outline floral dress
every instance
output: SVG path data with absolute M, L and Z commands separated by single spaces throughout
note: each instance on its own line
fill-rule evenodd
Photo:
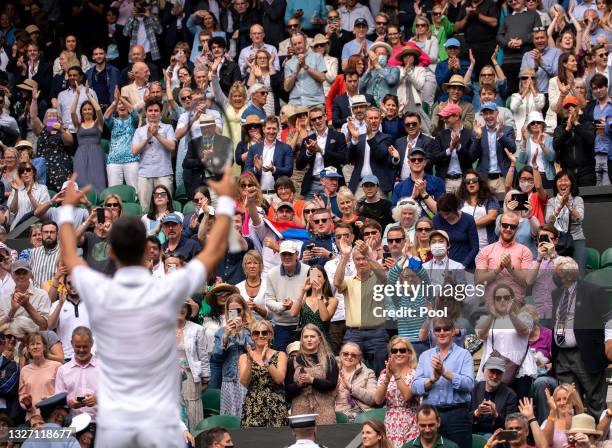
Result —
M 68 153 L 64 145 L 59 132 L 52 134 L 46 128 L 42 130 L 37 142 L 37 155 L 45 160 L 47 171 L 47 187 L 52 190 L 57 192 L 61 190 L 63 184 L 70 176 L 72 172 L 72 158 Z
M 260 365 L 252 361 L 251 366 L 251 380 L 245 400 L 242 408 L 241 423 L 241 427 L 279 427 L 287 425 L 287 404 L 285 399 L 284 384 L 276 384 L 273 380 L 266 367 Z M 278 363 L 278 351 L 270 360 L 271 364 L 276 367 Z
M 384 423 L 388 438 L 392 443 L 393 448 L 401 448 L 406 442 L 419 436 L 419 432 L 416 423 L 416 411 L 419 403 L 413 398 L 409 403 L 404 399 L 398 387 L 394 377 L 392 377 L 387 389 L 385 398 L 387 410 Z M 411 385 L 415 376 L 415 370 L 411 370 L 403 379 L 405 383 Z M 386 370 L 383 370 L 380 374 L 378 381 L 378 385 L 383 384 L 385 380 Z

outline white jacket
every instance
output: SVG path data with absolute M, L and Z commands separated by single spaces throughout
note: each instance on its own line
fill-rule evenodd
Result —
M 207 382 L 210 377 L 210 369 L 208 352 L 212 352 L 212 347 L 208 349 L 207 344 L 207 340 L 204 334 L 204 330 L 202 326 L 192 322 L 187 321 L 185 326 L 183 339 L 187 361 L 195 382 L 197 383 L 201 381 Z
M 517 141 L 521 141 L 521 129 L 528 123 L 525 123 L 530 112 L 535 111 L 542 112 L 545 104 L 545 95 L 539 92 L 536 96 L 530 95 L 526 98 L 523 98 L 520 93 L 513 93 L 510 98 L 510 110 L 512 111 L 515 123 L 515 132 Z

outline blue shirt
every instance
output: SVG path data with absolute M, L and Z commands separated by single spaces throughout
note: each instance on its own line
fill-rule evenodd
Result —
M 301 9 L 304 12 L 300 19 L 301 28 L 304 30 L 311 30 L 314 26 L 311 22 L 312 18 L 326 19 L 327 15 L 327 9 L 323 0 L 287 0 L 284 19 L 284 23 L 286 23 L 293 17 L 294 13 Z
M 355 39 L 346 43 L 343 47 L 341 57 L 342 62 L 346 61 L 351 56 L 358 53 L 361 47 L 361 43 Z M 373 43 L 372 41 L 366 39 L 366 50 L 368 50 Z
M 412 195 L 414 183 L 410 175 L 407 179 L 396 184 L 393 191 L 391 199 L 392 203 L 393 208 L 401 198 L 408 197 Z M 441 195 L 445 193 L 445 187 L 444 182 L 441 178 L 425 173 L 423 178 L 426 182 L 426 192 L 437 200 Z M 421 217 L 428 217 L 427 211 L 423 209 L 424 201 L 421 199 L 417 198 L 417 202 L 421 205 L 422 210 Z M 429 216 L 432 217 L 433 213 Z
M 433 370 L 431 364 L 432 356 L 441 353 L 437 346 L 422 353 L 419 358 L 414 380 L 412 384 L 412 393 L 423 396 L 423 403 L 434 405 L 448 405 L 464 403 L 470 403 L 471 399 L 471 392 L 474 387 L 474 371 L 473 360 L 469 352 L 453 343 L 450 348 L 446 357 L 442 359 L 446 371 L 452 372 L 452 381 L 448 381 L 445 377 L 441 376 L 439 380 L 434 383 L 429 391 L 425 391 L 425 381 L 429 379 L 433 376 Z
M 308 107 L 326 103 L 323 84 L 315 79 L 303 68 L 297 73 L 297 78 L 289 96 L 291 103 Z M 308 49 L 305 55 L 305 65 L 324 74 L 327 70 L 323 57 L 321 55 Z M 285 63 L 284 75 L 285 73 L 285 80 L 296 72 L 298 61 L 298 57 L 293 57 Z
M 610 151 L 611 143 L 612 141 L 608 135 L 604 131 L 604 135 L 601 136 L 596 134 L 595 139 L 595 154 L 607 154 L 609 159 L 612 160 L 612 151 Z M 608 118 L 612 116 L 612 101 L 609 99 L 604 109 L 600 108 L 599 104 L 596 104 L 593 111 L 593 116 L 594 120 L 603 120 L 607 123 Z
M 140 155 L 132 155 L 132 139 L 138 126 L 139 116 L 136 110 L 133 108 L 128 117 L 124 119 L 117 117 L 117 116 L 105 119 L 105 124 L 111 131 L 110 146 L 106 164 L 122 164 L 136 162 L 140 161 Z
M 173 252 L 178 253 L 184 256 L 187 262 L 194 258 L 202 249 L 201 244 L 196 240 L 191 238 L 187 238 L 181 234 L 178 244 Z M 165 241 L 162 245 L 163 250 L 165 253 L 168 249 L 169 242 Z
M 558 59 L 562 53 L 560 49 L 547 47 L 541 53 L 541 64 L 537 67 L 537 71 L 535 72 L 538 91 L 542 93 L 547 92 L 550 78 L 557 76 L 558 72 Z M 521 64 L 521 70 L 525 68 L 536 68 L 536 65 L 531 52 L 525 52 L 523 56 Z
M 462 213 L 458 222 L 452 225 L 438 215 L 433 218 L 434 229 L 447 231 L 450 241 L 449 258 L 461 263 L 468 269 L 474 267 L 474 261 L 479 249 L 479 242 L 476 224 L 473 217 L 466 213 Z
M 332 234 L 324 236 L 315 236 L 302 245 L 300 259 L 301 260 L 307 245 L 312 243 L 317 247 L 321 247 L 326 249 L 334 254 L 338 255 L 338 251 L 335 245 L 335 241 Z M 327 261 L 329 261 L 329 258 L 323 257 L 316 257 L 306 262 L 302 261 L 304 263 L 311 266 L 317 265 L 324 266 Z M 282 269 L 281 272 L 282 275 Z
M 247 116 L 251 115 L 255 115 L 262 119 L 263 120 L 266 118 L 266 114 L 264 110 L 258 107 L 251 103 L 247 107 L 243 112 L 241 116 L 241 120 L 245 120 Z

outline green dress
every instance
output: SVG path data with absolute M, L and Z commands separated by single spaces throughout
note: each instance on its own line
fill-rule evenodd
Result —
M 330 325 L 330 321 L 324 322 L 321 320 L 319 309 L 313 311 L 308 304 L 304 300 L 300 313 L 300 325 L 302 328 L 307 324 L 313 324 L 318 327 L 325 336 L 328 341 L 330 340 L 329 331 Z

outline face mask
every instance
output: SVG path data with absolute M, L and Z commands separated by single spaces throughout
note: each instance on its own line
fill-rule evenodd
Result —
M 446 244 L 442 243 L 435 243 L 430 246 L 430 249 L 433 255 L 438 257 L 446 255 L 447 251 L 447 249 Z
M 529 181 L 521 181 L 519 182 L 519 186 L 520 190 L 524 193 L 527 193 L 532 191 L 534 186 L 534 183 Z
M 381 66 L 385 66 L 387 62 L 387 56 L 385 55 L 379 55 L 378 57 L 378 61 Z

